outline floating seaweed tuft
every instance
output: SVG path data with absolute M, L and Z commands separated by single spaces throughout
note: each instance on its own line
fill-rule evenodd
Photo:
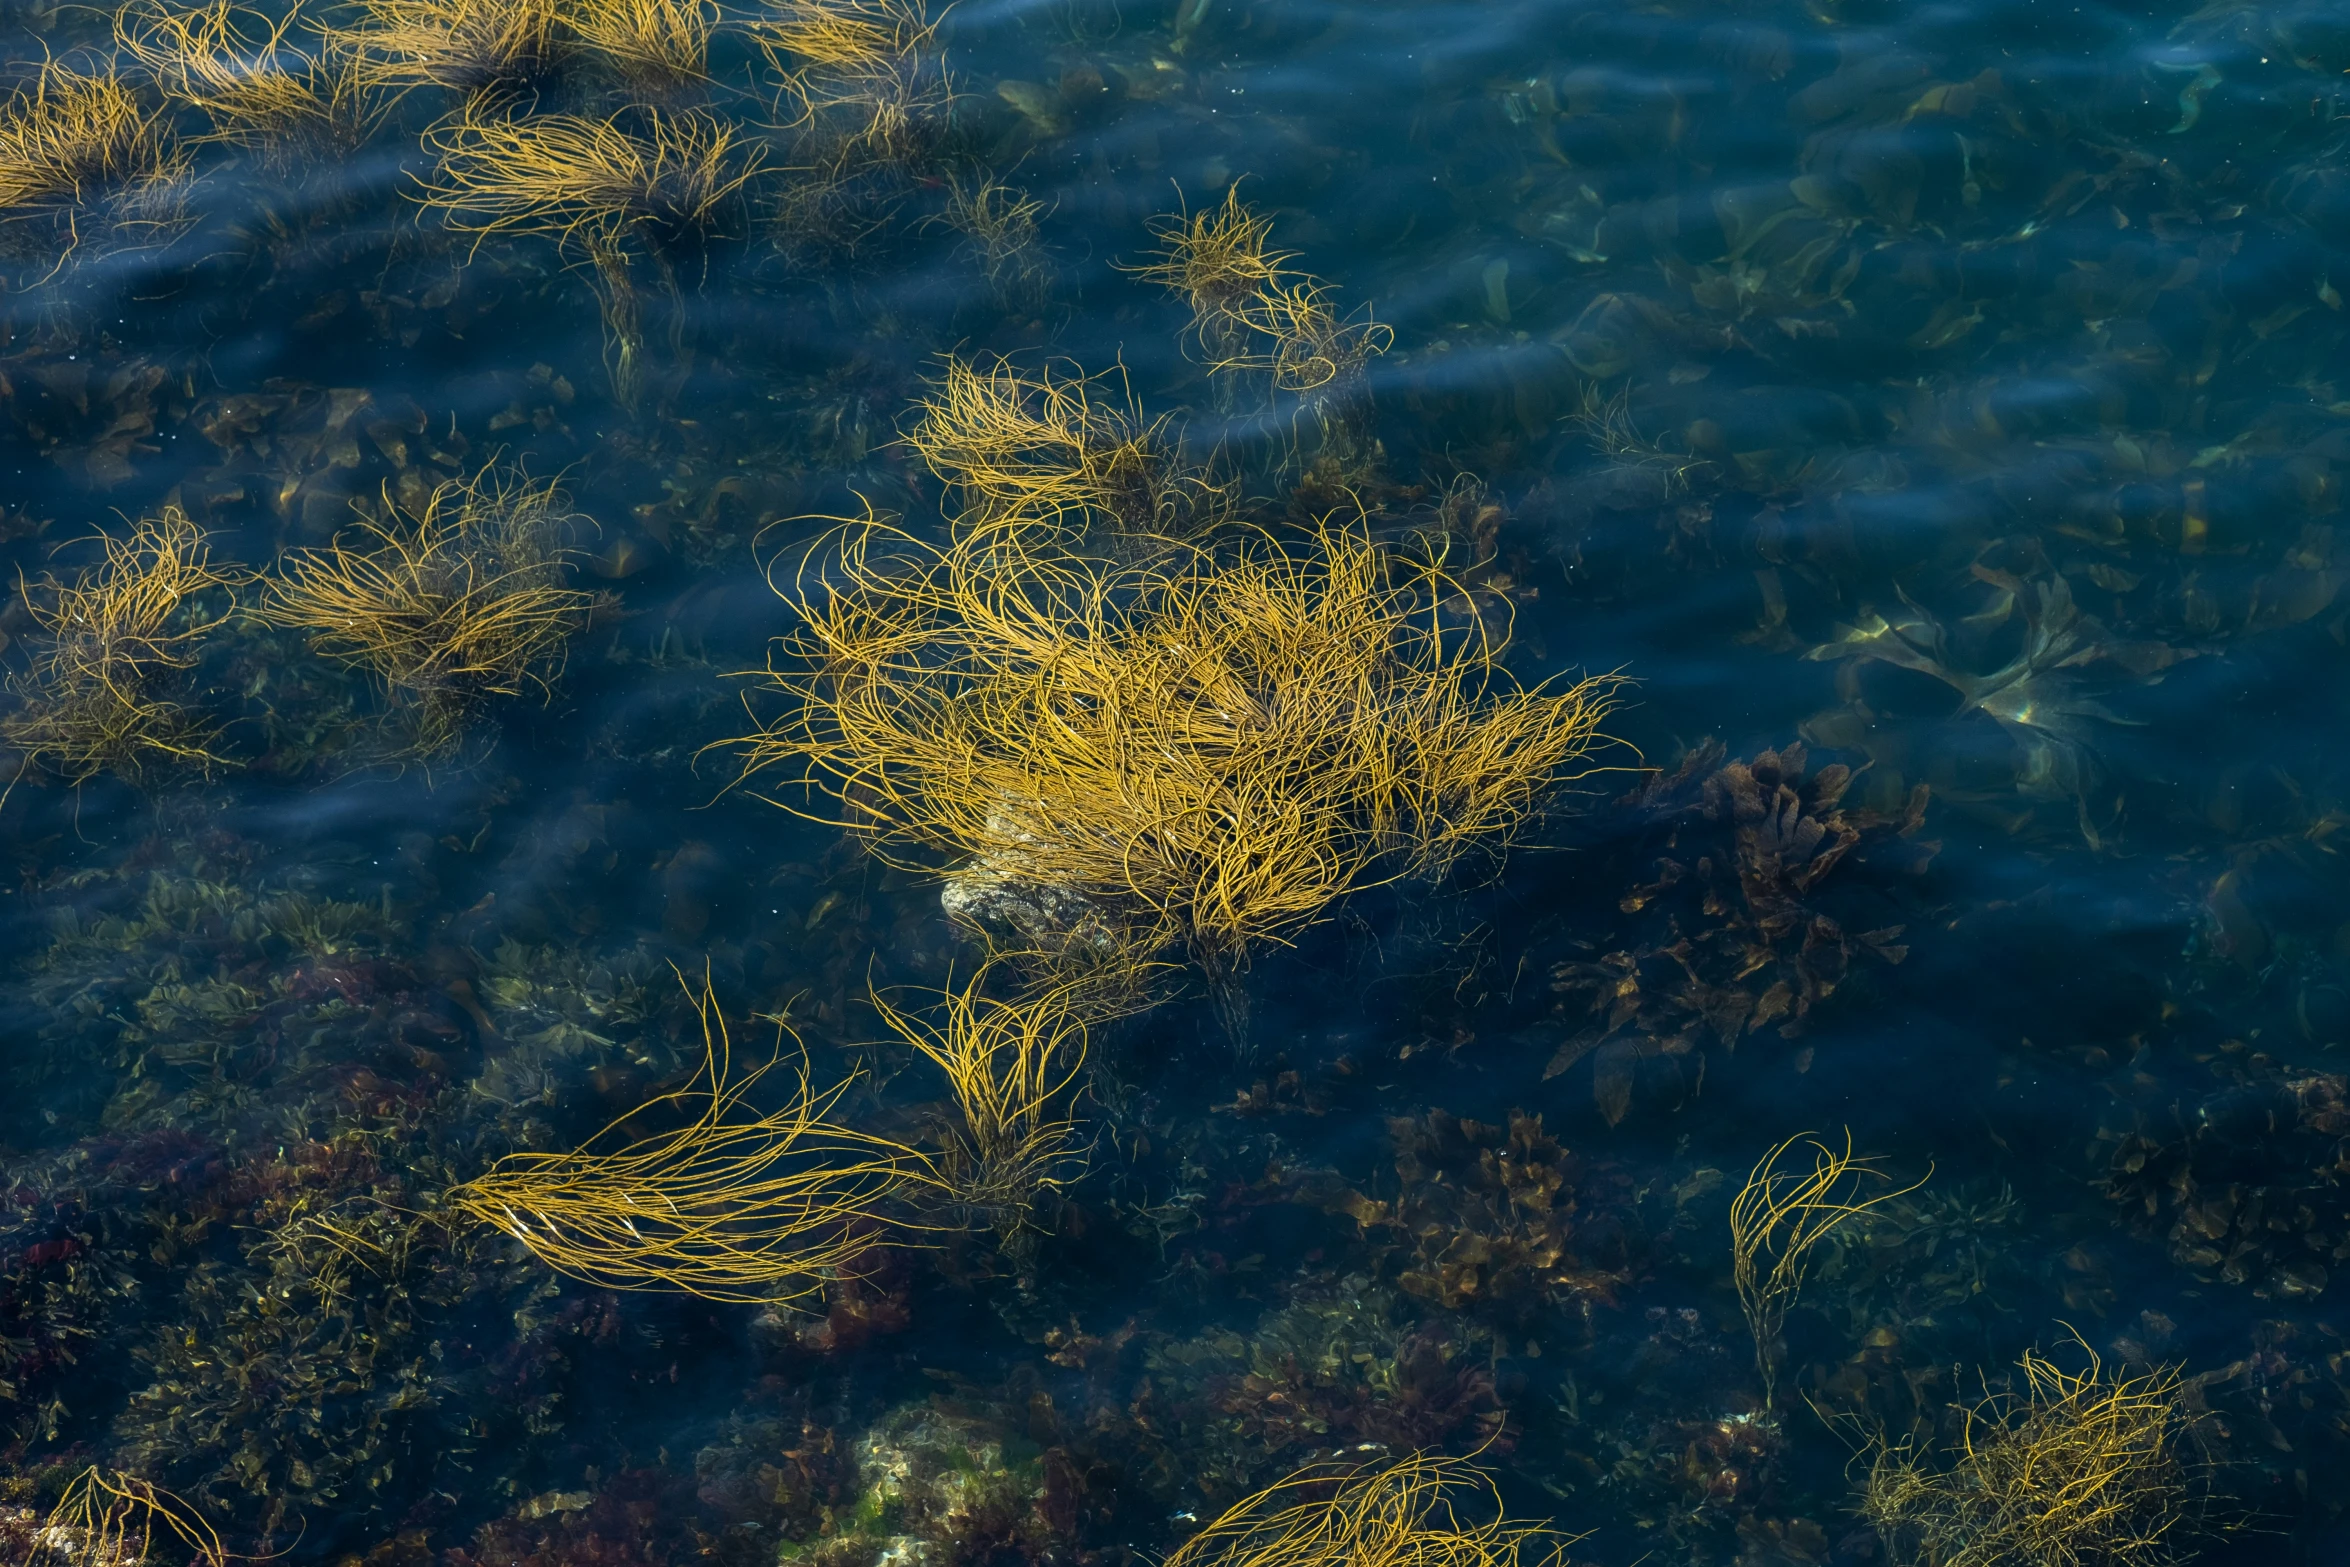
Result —
M 569 25 L 582 44 L 593 51 L 624 88 L 653 102 L 665 102 L 691 95 L 709 85 L 709 51 L 718 21 L 716 9 L 705 0 L 584 0 L 569 14 Z
M 1773 1401 L 1782 1349 L 1782 1331 L 1822 1243 L 1841 1226 L 1923 1185 L 1929 1175 L 1908 1186 L 1862 1195 L 1863 1182 L 1887 1179 L 1872 1160 L 1852 1156 L 1849 1135 L 1841 1152 L 1807 1134 L 1799 1134 L 1769 1149 L 1732 1201 L 1730 1219 L 1734 1280 L 1755 1343 L 1756 1365 L 1762 1380 L 1766 1407 Z M 1799 1145 L 1812 1150 L 1815 1165 L 1807 1175 L 1779 1168 L 1779 1161 Z
M 466 723 L 488 699 L 547 687 L 568 639 L 583 621 L 591 596 L 564 586 L 563 529 L 573 520 L 558 486 L 487 467 L 469 479 L 444 481 L 410 515 L 386 498 L 386 519 L 357 524 L 363 543 L 289 555 L 269 580 L 257 613 L 272 624 L 306 631 L 318 652 L 373 675 L 391 701 L 397 753 L 429 761 L 453 756 L 463 743 Z
M 995 907 L 1030 940 L 1082 952 L 1184 950 L 1222 984 L 1350 892 L 1400 879 L 1440 875 L 1465 855 L 1499 853 L 1550 789 L 1591 770 L 1618 680 L 1599 676 L 1556 687 L 1520 688 L 1500 668 L 1501 637 L 1477 621 L 1449 622 L 1443 607 L 1459 592 L 1438 561 L 1413 562 L 1374 545 L 1360 526 L 1332 525 L 1296 555 L 1266 536 L 1161 563 L 1119 568 L 1052 551 L 1016 528 L 975 528 L 942 552 L 873 517 L 846 527 L 797 597 L 806 628 L 785 642 L 767 680 L 793 702 L 785 716 L 745 739 L 746 776 L 780 767 L 839 796 L 848 824 L 887 856 L 921 849 L 947 855 L 948 902 L 984 925 Z
M 941 1168 L 958 1204 L 990 1217 L 999 1227 L 1013 1232 L 1024 1226 L 1035 1203 L 1061 1187 L 1084 1167 L 1075 1127 L 1056 1102 L 1068 1094 L 1085 1064 L 1088 1029 L 1078 985 L 1054 984 L 1005 1000 L 985 992 L 1000 959 L 981 966 L 961 988 L 943 994 L 944 1021 L 935 1025 L 875 995 L 872 1001 L 889 1028 L 941 1070 L 947 1080 L 962 1124 L 949 1132 Z
M 119 41 L 169 99 L 202 112 L 212 128 L 206 140 L 243 149 L 280 173 L 358 150 L 375 130 L 384 113 L 347 53 L 302 48 L 294 39 L 302 20 L 298 7 L 279 18 L 239 8 L 233 0 L 213 0 L 189 10 L 158 5 L 128 8 L 115 21 Z
M 1493 1481 L 1468 1460 L 1417 1453 L 1394 1462 L 1309 1467 L 1241 1501 L 1201 1528 L 1169 1558 L 1170 1567 L 1490 1567 L 1517 1567 L 1525 1552 L 1548 1550 L 1538 1559 L 1558 1563 L 1570 1542 L 1545 1527 L 1508 1521 Z
M 558 0 L 359 0 L 360 25 L 335 27 L 327 34 L 332 47 L 354 59 L 361 80 L 374 88 L 393 90 L 436 88 L 468 97 L 527 89 L 554 75 L 571 43 Z
M 108 770 L 138 781 L 179 765 L 206 772 L 226 761 L 212 749 L 216 731 L 179 686 L 195 662 L 195 645 L 234 615 L 233 588 L 240 578 L 211 566 L 205 533 L 181 511 L 168 508 L 156 517 L 138 519 L 127 537 L 103 537 L 104 560 L 69 584 L 48 577 L 22 585 L 23 601 L 42 634 L 32 642 L 26 667 L 9 675 L 6 686 L 18 705 L 0 721 L 0 741 L 20 751 L 26 762 L 79 785 Z
M 1211 478 L 1204 466 L 1187 460 L 1166 416 L 1147 420 L 1130 395 L 1115 401 L 1097 378 L 1048 366 L 1031 376 L 1004 359 L 983 367 L 951 357 L 904 439 L 935 475 L 955 488 L 966 523 L 1079 531 L 1095 521 L 1126 537 L 1178 537 L 1200 530 L 1221 517 L 1229 498 L 1228 487 Z
M 0 106 L 0 245 L 10 253 L 57 262 L 88 240 L 110 248 L 168 239 L 181 223 L 186 205 L 187 156 L 159 117 L 116 72 L 83 73 L 53 60 L 43 61 L 30 87 L 18 87 Z
M 721 1301 L 786 1302 L 818 1292 L 828 1277 L 853 1271 L 858 1259 L 886 1237 L 907 1238 L 918 1232 L 893 1206 L 941 1184 L 932 1163 L 913 1149 L 828 1119 L 856 1079 L 818 1089 L 802 1057 L 782 1108 L 757 1114 L 749 1096 L 775 1062 L 736 1075 L 727 1027 L 708 986 L 695 999 L 707 1045 L 704 1063 L 687 1086 L 647 1103 L 571 1153 L 517 1153 L 447 1194 L 453 1210 L 510 1234 L 549 1267 L 607 1289 L 670 1288 Z M 674 1108 L 690 1118 L 675 1129 L 627 1139 L 623 1127 Z
M 2198 1472 L 2190 1452 L 2192 1421 L 2178 1369 L 2161 1366 L 2135 1375 L 2108 1374 L 2098 1356 L 2080 1344 L 2085 1369 L 2071 1372 L 2033 1350 L 2019 1361 L 2023 1386 L 1960 1411 L 1961 1431 L 1950 1453 L 1935 1461 L 1912 1449 L 1878 1445 L 1864 1485 L 1861 1507 L 1904 1567 L 1998 1567 L 2018 1561 L 2058 1567 L 2153 1567 L 2184 1560 L 2197 1525 Z

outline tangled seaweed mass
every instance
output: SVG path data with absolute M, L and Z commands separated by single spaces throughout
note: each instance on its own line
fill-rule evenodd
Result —
M 47 1567 L 2107 1567 L 2327 1567 L 2350 1559 L 2350 664 L 2349 30 L 2336 0 L 1931 7 L 1900 0 L 925 3 L 921 0 L 21 0 L 0 9 L 0 850 L 0 1560 Z

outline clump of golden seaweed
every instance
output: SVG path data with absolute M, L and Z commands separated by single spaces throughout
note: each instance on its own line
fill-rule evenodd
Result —
M 1271 220 L 1253 212 L 1240 201 L 1237 181 L 1217 206 L 1153 220 L 1151 230 L 1162 246 L 1152 259 L 1130 269 L 1187 297 L 1192 310 L 1194 329 L 1211 365 L 1227 363 L 1239 355 L 1249 322 L 1246 309 L 1261 291 L 1284 288 L 1289 275 L 1283 267 L 1290 253 L 1269 250 Z
M 934 220 L 961 234 L 1000 304 L 1007 308 L 1036 309 L 1043 305 L 1052 280 L 1039 233 L 1039 220 L 1047 211 L 1041 202 L 995 179 L 970 180 L 949 176 L 944 209 Z
M 207 748 L 214 732 L 198 713 L 169 693 L 170 677 L 194 665 L 193 645 L 234 613 L 233 577 L 211 567 L 204 531 L 175 507 L 136 522 L 127 538 L 105 537 L 103 562 L 67 584 L 48 577 L 20 585 L 27 610 L 40 631 L 30 642 L 29 663 L 6 682 L 17 708 L 0 721 L 0 739 L 21 753 L 28 763 L 79 784 L 107 770 L 137 780 L 163 764 L 189 764 L 206 770 L 224 760 Z M 201 602 L 212 590 L 225 590 L 216 606 Z
M 1220 516 L 1228 499 L 1225 489 L 1184 456 L 1166 418 L 1146 419 L 1129 395 L 1120 403 L 1100 394 L 1100 379 L 1047 368 L 1030 376 L 1003 359 L 983 369 L 951 357 L 904 440 L 942 481 L 955 488 L 964 518 L 988 524 L 1078 529 L 1097 521 L 1124 535 L 1176 537 L 1195 531 Z
M 933 161 L 953 116 L 955 85 L 934 47 L 938 25 L 917 0 L 781 0 L 747 29 L 779 77 L 779 115 L 797 132 L 796 177 L 785 184 L 776 217 L 776 237 L 788 248 L 851 249 L 888 216 L 907 174 Z
M 1237 317 L 1254 335 L 1210 367 L 1219 371 L 1263 372 L 1278 391 L 1334 403 L 1357 394 L 1369 360 L 1392 345 L 1392 330 L 1363 313 L 1340 315 L 1328 284 L 1307 280 L 1263 286 L 1237 307 Z
M 298 6 L 279 18 L 237 7 L 232 0 L 212 0 L 184 11 L 160 3 L 126 9 L 116 20 L 116 36 L 125 53 L 140 63 L 168 99 L 200 111 L 213 128 L 205 139 L 245 150 L 281 172 L 306 162 L 348 153 L 362 145 L 382 115 L 348 55 L 303 49 L 294 39 L 301 20 Z
M 986 994 L 993 962 L 982 966 L 962 989 L 943 995 L 944 1021 L 936 1024 L 900 1011 L 877 993 L 872 1000 L 886 1024 L 945 1074 L 962 1126 L 948 1134 L 941 1168 L 958 1204 L 995 1216 L 1007 1227 L 1017 1227 L 1039 1195 L 1059 1189 L 1082 1164 L 1074 1125 L 1054 1107 L 1082 1071 L 1089 1036 L 1077 984 L 1049 984 L 1003 1000 Z
M 425 759 L 450 756 L 461 743 L 466 722 L 488 697 L 516 695 L 533 684 L 544 691 L 570 637 L 584 622 L 590 596 L 564 586 L 562 531 L 573 519 L 561 488 L 490 467 L 468 480 L 448 480 L 433 490 L 414 517 L 403 517 L 387 496 L 384 520 L 362 520 L 355 545 L 338 539 L 324 551 L 291 552 L 266 587 L 259 615 L 270 624 L 306 631 L 314 651 L 369 673 L 381 684 L 404 730 L 406 750 Z
M 708 84 L 708 50 L 717 25 L 717 10 L 705 0 L 580 0 L 569 13 L 570 26 L 581 43 L 594 52 L 623 86 L 652 101 L 664 102 L 687 96 Z
M 1568 1541 L 1541 1525 L 1515 1524 L 1506 1518 L 1491 1478 L 1467 1460 L 1419 1453 L 1390 1464 L 1332 1465 L 1305 1469 L 1245 1499 L 1202 1528 L 1169 1557 L 1165 1567 L 1517 1567 L 1528 1547 L 1548 1547 L 1540 1559 L 1547 1565 L 1561 1562 Z
M 908 1228 L 892 1211 L 898 1200 L 939 1188 L 933 1164 L 911 1148 L 848 1128 L 828 1119 L 856 1079 L 817 1089 L 803 1055 L 781 1108 L 761 1113 L 750 1099 L 774 1063 L 735 1075 L 728 1031 L 707 983 L 695 998 L 707 1045 L 704 1065 L 687 1086 L 640 1107 L 573 1152 L 509 1154 L 488 1173 L 448 1192 L 454 1209 L 512 1234 L 551 1268 L 603 1288 L 672 1288 L 716 1300 L 759 1302 L 802 1298 L 853 1266 L 871 1246 Z M 621 1142 L 620 1129 L 641 1119 L 677 1112 L 689 1118 L 674 1129 Z
M 88 74 L 45 60 L 31 86 L 18 88 L 0 103 L 0 246 L 14 253 L 61 257 L 101 232 L 112 241 L 130 243 L 167 237 L 184 218 L 188 159 L 159 118 L 113 70 Z
M 1928 1464 L 1914 1450 L 1878 1445 L 1867 1477 L 1860 1509 L 1881 1531 L 1896 1562 L 1915 1567 L 2157 1567 L 2180 1560 L 2196 1520 L 2196 1471 L 2184 1451 L 2190 1422 L 2177 1369 L 2160 1367 L 2137 1376 L 2108 1375 L 2097 1356 L 2081 1343 L 2087 1369 L 2074 1373 L 2031 1351 L 2020 1360 L 2023 1387 L 1966 1409 L 1956 1450 L 1941 1464 Z
M 640 236 L 654 246 L 669 246 L 713 227 L 728 199 L 755 173 L 757 154 L 744 146 L 735 128 L 705 113 L 647 108 L 606 120 L 557 113 L 515 120 L 470 108 L 428 134 L 427 145 L 440 157 L 439 169 L 421 199 L 445 214 L 453 227 L 471 235 L 536 234 L 593 248 Z
M 1754 1339 L 1766 1406 L 1774 1396 L 1785 1318 L 1798 1297 L 1819 1245 L 1848 1221 L 1921 1187 L 1931 1175 L 1907 1186 L 1862 1196 L 1864 1182 L 1889 1180 L 1873 1161 L 1852 1155 L 1849 1134 L 1841 1152 L 1806 1133 L 1789 1138 L 1767 1151 L 1733 1200 L 1730 1213 L 1734 1281 Z M 1806 1174 L 1779 1169 L 1779 1161 L 1800 1144 L 1814 1151 L 1814 1167 Z
M 218 1534 L 190 1503 L 142 1478 L 92 1465 L 68 1484 L 38 1532 L 26 1567 L 127 1567 L 148 1560 L 160 1530 L 201 1567 L 224 1567 L 228 1555 Z
M 1294 412 L 1312 419 L 1316 444 L 1308 485 L 1332 497 L 1366 481 L 1380 460 L 1368 388 L 1368 362 L 1392 346 L 1393 332 L 1365 311 L 1341 312 L 1330 285 L 1286 269 L 1287 253 L 1269 251 L 1270 220 L 1244 206 L 1234 185 L 1221 204 L 1197 214 L 1164 218 L 1153 226 L 1162 248 L 1134 271 L 1188 297 L 1194 330 L 1211 371 L 1226 389 L 1252 379 L 1290 402 Z
M 1439 562 L 1410 562 L 1372 543 L 1363 526 L 1327 526 L 1311 549 L 1295 555 L 1266 535 L 1117 567 L 1038 544 L 1031 529 L 974 527 L 940 550 L 871 515 L 848 526 L 796 594 L 804 628 L 782 644 L 767 681 L 790 698 L 785 716 L 745 739 L 748 774 L 784 767 L 837 795 L 849 826 L 887 857 L 917 849 L 946 855 L 949 907 L 1002 909 L 1032 944 L 1141 956 L 1180 946 L 1220 979 L 1357 888 L 1441 872 L 1471 850 L 1500 851 L 1548 787 L 1588 771 L 1617 680 L 1522 689 L 1499 666 L 1506 637 L 1447 609 L 1465 602 Z
M 643 338 L 633 259 L 642 252 L 671 279 L 666 252 L 716 226 L 726 205 L 758 169 L 759 154 L 733 127 L 699 110 L 636 109 L 607 120 L 557 113 L 516 120 L 474 105 L 428 133 L 426 143 L 441 160 L 420 198 L 459 231 L 480 238 L 496 234 L 544 236 L 584 255 L 593 269 L 606 326 L 607 364 L 617 400 L 633 408 L 641 392 Z
M 430 87 L 470 96 L 527 88 L 553 75 L 569 43 L 560 0 L 356 0 L 362 23 L 329 31 L 330 44 L 353 59 L 360 80 L 372 88 L 399 90 Z

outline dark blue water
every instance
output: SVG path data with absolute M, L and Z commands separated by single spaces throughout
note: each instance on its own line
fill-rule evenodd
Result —
M 594 598 L 540 684 L 475 703 L 431 756 L 383 689 L 287 629 L 229 616 L 170 680 L 217 731 L 218 765 L 74 766 L 29 753 L 1 810 L 8 957 L 0 1137 L 0 1502 L 19 1535 L 93 1462 L 175 1491 L 238 1551 L 376 1564 L 1123 1563 L 1157 1558 L 1243 1495 L 1331 1454 L 1478 1453 L 1513 1514 L 1581 1533 L 1577 1562 L 1922 1562 L 1857 1515 L 1856 1432 L 1936 1446 L 2024 1351 L 2080 1340 L 2117 1369 L 2179 1368 L 2204 1522 L 2173 1545 L 2209 1562 L 2350 1561 L 2350 1137 L 2345 574 L 2350 11 L 2341 5 L 1481 4 L 1060 1 L 955 7 L 920 54 L 929 139 L 847 182 L 828 228 L 805 216 L 825 144 L 729 11 L 699 82 L 656 105 L 732 128 L 761 165 L 704 229 L 635 252 L 634 381 L 619 373 L 612 283 L 577 242 L 457 231 L 423 203 L 459 91 L 385 88 L 353 144 L 270 159 L 162 88 L 97 11 L 11 6 L 12 126 L 31 122 L 42 60 L 118 79 L 181 152 L 169 221 L 132 222 L 108 180 L 0 212 L 0 536 L 27 589 L 2 619 L 19 711 L 40 700 L 44 589 L 168 506 L 205 530 L 214 564 L 260 574 L 491 463 L 562 483 L 572 510 L 563 582 Z M 743 1039 L 787 1015 L 824 1073 L 871 1067 L 849 1110 L 866 1128 L 919 1141 L 941 1085 L 871 1011 L 870 986 L 942 986 L 975 961 L 927 878 L 733 784 L 747 681 L 794 616 L 769 583 L 863 500 L 943 538 L 952 496 L 898 438 L 947 356 L 1107 373 L 1228 463 L 1267 527 L 1313 512 L 1287 413 L 1218 391 L 1183 299 L 1136 273 L 1161 225 L 1234 189 L 1342 312 L 1384 324 L 1350 479 L 1386 537 L 1441 528 L 1522 678 L 1623 670 L 1618 766 L 1560 799 L 1498 868 L 1365 891 L 1260 955 L 1230 994 L 1196 982 L 1097 1032 L 1075 1107 L 1087 1168 L 1013 1240 L 985 1226 L 888 1247 L 794 1306 L 580 1283 L 438 1203 L 507 1152 L 564 1149 L 689 1077 L 701 1042 L 671 965 L 709 977 Z M 1910 1194 L 1826 1248 L 1788 1322 L 1774 1410 L 1731 1281 L 1728 1200 L 1771 1143 L 1844 1131 Z M 655 95 L 577 51 L 477 113 L 625 121 Z M 954 187 L 987 177 L 1038 203 L 1033 244 L 1001 266 L 944 218 Z

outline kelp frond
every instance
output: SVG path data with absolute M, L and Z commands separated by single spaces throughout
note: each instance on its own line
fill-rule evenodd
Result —
M 194 644 L 234 614 L 233 576 L 212 567 L 204 531 L 174 507 L 139 520 L 126 538 L 105 537 L 103 562 L 67 584 L 49 577 L 20 585 L 24 602 L 40 633 L 29 640 L 29 663 L 6 682 L 17 707 L 0 721 L 0 739 L 36 765 L 78 784 L 108 770 L 136 780 L 169 763 L 207 770 L 224 760 L 209 749 L 213 728 L 167 689 L 170 676 L 195 664 Z
M 136 1564 L 147 1560 L 159 1544 L 169 1541 L 201 1567 L 224 1567 L 229 1556 L 219 1535 L 192 1503 L 142 1478 L 92 1465 L 68 1484 L 37 1533 L 27 1567 L 91 1567 L 95 1564 Z
M 305 50 L 294 39 L 301 19 L 298 7 L 279 17 L 239 7 L 231 0 L 213 0 L 183 11 L 158 2 L 126 9 L 116 19 L 117 42 L 149 73 L 166 97 L 199 110 L 212 125 L 209 140 L 253 151 L 277 167 L 357 149 L 382 117 L 349 57 Z
M 1030 375 L 1003 358 L 983 367 L 951 357 L 903 439 L 942 481 L 956 488 L 966 518 L 1019 526 L 1080 527 L 1095 520 L 1127 535 L 1183 536 L 1217 520 L 1226 508 L 1226 490 L 1182 455 L 1167 418 L 1146 419 L 1129 394 L 1117 400 L 1105 395 L 1104 378 L 1047 367 Z
M 560 0 L 356 0 L 363 23 L 330 31 L 330 42 L 355 60 L 360 79 L 373 87 L 393 89 L 435 87 L 469 96 L 527 87 L 553 75 L 571 39 L 562 24 Z
M 871 1245 L 917 1232 L 896 1210 L 902 1199 L 940 1188 L 933 1165 L 914 1149 L 854 1130 L 829 1119 L 856 1079 L 816 1088 L 804 1054 L 795 1062 L 781 1108 L 761 1113 L 750 1100 L 776 1062 L 736 1074 L 725 1021 L 707 981 L 693 997 L 705 1035 L 705 1064 L 686 1086 L 637 1109 L 573 1152 L 509 1154 L 488 1173 L 449 1192 L 454 1209 L 511 1234 L 550 1267 L 596 1286 L 617 1289 L 669 1288 L 724 1301 L 786 1301 L 811 1294 L 830 1278 L 852 1270 Z M 623 1139 L 623 1126 L 680 1114 L 684 1124 L 652 1135 Z
M 565 586 L 561 532 L 573 517 L 559 487 L 491 467 L 472 477 L 440 484 L 414 516 L 404 516 L 386 499 L 384 520 L 364 520 L 325 550 L 291 553 L 266 587 L 259 613 L 268 623 L 307 631 L 315 651 L 374 675 L 409 728 L 416 755 L 447 756 L 459 746 L 466 720 L 487 697 L 516 695 L 531 685 L 546 690 L 570 636 L 583 623 L 590 596 Z
M 1763 1382 L 1766 1406 L 1774 1396 L 1784 1319 L 1798 1297 L 1820 1244 L 1847 1222 L 1923 1186 L 1932 1173 L 1897 1189 L 1873 1159 L 1853 1156 L 1849 1132 L 1841 1151 L 1804 1132 L 1785 1140 L 1765 1153 L 1731 1203 L 1730 1219 L 1734 1282 L 1755 1342 L 1757 1368 Z M 1808 1174 L 1779 1168 L 1780 1161 L 1800 1146 L 1811 1150 L 1814 1164 Z M 1885 1190 L 1864 1194 L 1870 1182 L 1885 1182 Z
M 709 47 L 718 23 L 717 9 L 706 0 L 576 0 L 570 15 L 570 25 L 582 44 L 596 53 L 625 85 L 650 98 L 663 102 L 705 86 L 709 78 Z
M 1500 668 L 1504 636 L 1457 609 L 1468 602 L 1438 561 L 1413 562 L 1372 543 L 1363 524 L 1331 525 L 1301 554 L 1262 536 L 1120 566 L 1069 554 L 1048 536 L 1001 526 L 968 529 L 941 550 L 870 514 L 812 551 L 795 600 L 804 628 L 778 646 L 765 682 L 787 698 L 784 716 L 742 740 L 748 776 L 772 769 L 836 796 L 844 821 L 885 855 L 943 854 L 948 882 L 1019 891 L 1074 943 L 1133 955 L 1180 947 L 1215 974 L 1244 969 L 1251 951 L 1316 920 L 1347 893 L 1404 877 L 1440 874 L 1466 853 L 1500 853 L 1549 789 L 1588 772 L 1619 682 L 1610 677 L 1525 689 Z
M 2175 1367 L 2157 1367 L 2136 1376 L 2108 1373 L 2097 1355 L 2075 1337 L 2086 1368 L 2073 1372 L 2030 1350 L 2021 1359 L 2022 1387 L 1966 1408 L 1956 1449 L 1933 1460 L 1909 1448 L 1877 1444 L 1863 1489 L 1861 1511 L 1881 1532 L 1895 1561 L 1907 1567 L 2164 1567 L 2185 1559 L 2198 1524 L 2197 1469 L 2186 1453 L 2191 1421 L 2182 1380 Z
M 1202 1528 L 1169 1557 L 1165 1567 L 1520 1567 L 1528 1550 L 1539 1551 L 1542 1567 L 1557 1567 L 1571 1541 L 1544 1526 L 1509 1521 L 1491 1478 L 1468 1460 L 1420 1453 L 1388 1464 L 1324 1465 L 1307 1468 L 1241 1501 Z
M 114 71 L 88 75 L 50 60 L 43 63 L 33 82 L 0 101 L 0 222 L 16 232 L 16 244 L 63 252 L 74 248 L 90 219 L 128 231 L 168 229 L 184 212 L 187 159 L 155 112 Z

